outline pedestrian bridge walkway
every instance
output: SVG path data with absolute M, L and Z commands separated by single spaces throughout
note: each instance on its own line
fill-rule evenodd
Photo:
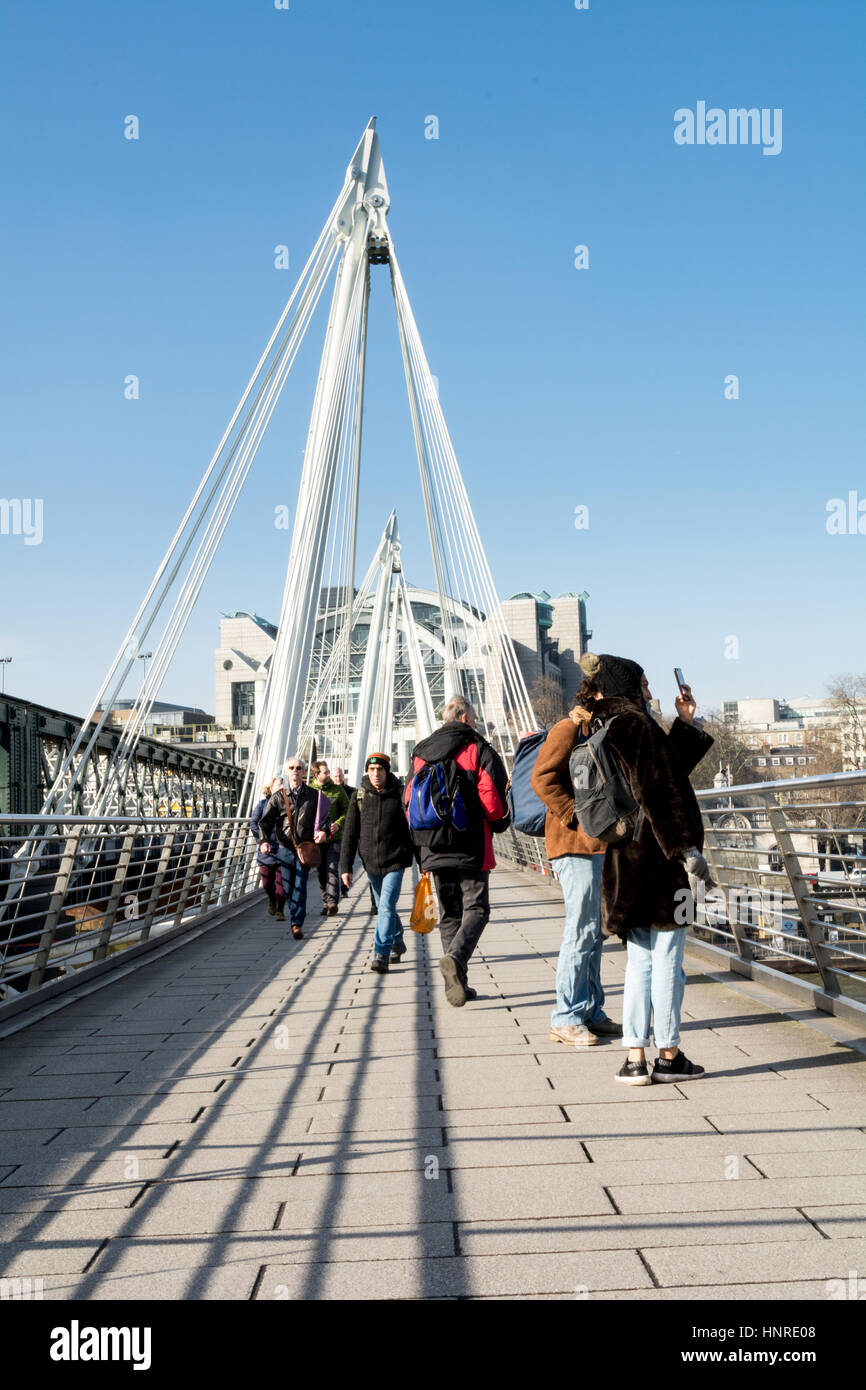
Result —
M 548 1041 L 548 1026 L 562 916 L 558 891 L 513 870 L 497 870 L 492 879 L 493 914 L 469 977 L 480 997 L 458 1011 L 446 1003 L 438 970 L 438 936 L 407 936 L 409 952 L 385 978 L 368 972 L 373 928 L 363 874 L 335 919 L 320 918 L 313 885 L 306 939 L 298 943 L 267 915 L 264 898 L 219 926 L 0 1042 L 0 1276 L 59 1299 L 750 1298 L 827 1298 L 829 1281 L 866 1268 L 866 1066 L 852 1023 L 798 1009 L 740 977 L 709 977 L 687 956 L 684 1049 L 710 1073 L 695 1083 L 631 1090 L 612 1081 L 622 1056 L 618 1040 L 581 1052 Z M 603 966 L 609 1013 L 620 1018 L 625 952 L 609 943 Z

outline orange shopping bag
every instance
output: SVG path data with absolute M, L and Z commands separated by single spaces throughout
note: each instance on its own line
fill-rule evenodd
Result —
M 429 874 L 422 873 L 416 886 L 410 923 L 412 930 L 420 934 L 426 934 L 433 930 L 436 923 L 436 913 L 432 887 L 430 883 Z

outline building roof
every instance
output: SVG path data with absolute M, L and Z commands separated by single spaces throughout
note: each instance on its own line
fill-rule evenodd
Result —
M 185 704 L 178 704 L 154 701 L 151 707 L 151 713 L 181 711 L 191 713 L 207 713 L 203 709 Z M 137 703 L 135 699 L 127 698 L 115 700 L 110 709 L 116 710 L 132 709 Z
M 246 611 L 239 610 L 221 614 L 226 619 L 248 618 L 263 630 L 271 638 L 276 639 L 277 633 L 277 627 L 267 620 L 255 614 Z

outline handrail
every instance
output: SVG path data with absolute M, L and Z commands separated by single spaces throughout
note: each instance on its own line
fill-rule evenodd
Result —
M 707 788 L 695 789 L 698 800 L 712 799 L 728 796 L 736 792 L 761 792 L 771 788 L 778 787 L 786 790 L 852 782 L 862 783 L 866 784 L 866 768 L 853 771 L 812 775 L 807 777 L 771 779 L 749 784 L 734 784 L 720 788 Z
M 0 816 L 0 856 L 0 1017 L 65 985 L 83 967 L 110 969 L 130 947 L 188 930 L 217 909 L 244 899 L 254 889 L 256 848 L 247 817 L 166 817 L 90 816 L 43 813 Z

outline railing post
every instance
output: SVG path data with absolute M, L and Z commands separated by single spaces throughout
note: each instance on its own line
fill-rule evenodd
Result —
M 34 966 L 28 981 L 27 992 L 31 992 L 39 987 L 42 983 L 56 935 L 56 931 L 77 855 L 79 843 L 85 827 L 78 825 L 73 828 L 67 837 L 66 844 L 50 901 L 45 923 L 36 954 Z
M 714 840 L 718 832 L 709 819 L 710 813 L 705 811 L 707 835 L 705 837 L 704 853 L 712 872 L 713 876 L 724 891 L 728 925 L 730 926 L 738 956 L 745 960 L 754 960 L 753 944 L 742 934 L 739 916 L 739 898 L 736 903 L 736 910 L 732 917 L 730 910 L 731 885 L 725 882 L 724 875 L 729 871 L 717 855 L 717 849 Z M 703 925 L 711 932 L 713 927 L 708 918 Z
M 173 922 L 174 927 L 180 925 L 192 887 L 192 883 L 200 855 L 204 834 L 204 827 L 200 825 L 194 837 L 193 848 L 186 874 L 186 880 L 181 893 Z
M 167 833 L 159 858 L 154 881 L 145 911 L 140 940 L 145 942 L 149 937 L 163 885 L 167 873 L 176 832 L 172 831 Z
M 224 876 L 221 901 L 227 902 L 249 890 L 249 881 L 258 849 L 257 841 L 251 841 L 242 833 L 237 838 L 236 847 L 232 850 L 230 860 Z
M 229 833 L 229 825 L 224 825 L 219 834 L 214 851 L 212 863 L 203 876 L 202 896 L 200 906 L 200 911 L 206 911 L 212 887 L 219 870 L 226 840 Z
M 783 811 L 765 794 L 760 799 L 765 803 L 770 824 L 776 839 L 788 879 L 812 953 L 826 993 L 836 995 L 841 994 L 837 977 L 832 967 L 830 948 L 825 945 L 823 938 L 823 928 L 816 915 L 814 904 L 808 901 L 807 880 L 803 872 Z
M 97 944 L 93 952 L 93 961 L 103 960 L 106 956 L 120 902 L 122 891 L 127 875 L 135 838 L 135 831 L 128 831 L 123 839 L 117 868 Z M 104 835 L 101 843 L 104 849 L 105 837 Z

